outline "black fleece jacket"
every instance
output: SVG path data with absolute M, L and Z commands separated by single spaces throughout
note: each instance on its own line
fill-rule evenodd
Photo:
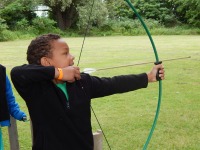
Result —
M 129 75 L 117 76 L 110 78 L 101 78 L 93 76 L 86 74 L 81 74 L 81 80 L 77 81 L 73 83 L 66 83 L 69 97 L 69 108 L 67 107 L 66 102 L 66 98 L 64 94 L 52 81 L 55 75 L 55 68 L 51 66 L 47 67 L 36 65 L 24 65 L 13 68 L 11 72 L 11 78 L 14 85 L 16 89 L 21 96 L 25 101 L 27 105 L 32 122 L 33 126 L 33 134 L 34 138 L 33 146 L 33 150 L 93 150 L 93 140 L 91 124 L 91 118 L 90 105 L 91 99 L 110 95 L 118 93 L 122 93 L 147 87 L 148 83 L 147 74 L 145 73 L 137 75 Z

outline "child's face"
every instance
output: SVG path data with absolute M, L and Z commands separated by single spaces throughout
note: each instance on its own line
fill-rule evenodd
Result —
M 50 63 L 55 67 L 63 68 L 65 67 L 74 65 L 74 56 L 72 56 L 69 52 L 69 48 L 66 42 L 62 39 L 57 39 L 59 40 L 56 40 L 51 43 L 52 45 L 52 57 L 50 59 Z

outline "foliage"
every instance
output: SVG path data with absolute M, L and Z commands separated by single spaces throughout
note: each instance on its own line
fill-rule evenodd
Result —
M 60 33 L 59 28 L 58 30 L 55 26 L 56 22 L 53 20 L 46 17 L 37 17 L 33 19 L 31 25 L 29 25 L 28 21 L 26 19 L 22 19 L 22 20 L 17 22 L 15 28 L 15 30 L 20 31 L 22 33 L 33 33 L 35 35 L 43 34 L 44 33 L 53 32 Z
M 7 28 L 8 28 L 6 24 L 4 19 L 0 18 L 0 41 L 6 41 L 8 39 L 6 35 L 7 30 L 8 32 Z
M 105 0 L 106 5 L 108 10 L 109 10 L 108 15 L 109 18 L 113 20 L 113 19 L 116 20 L 120 20 L 122 18 L 132 18 L 133 16 L 133 12 L 129 8 L 125 2 L 120 0 Z
M 106 21 L 104 25 L 100 28 L 102 33 L 103 30 L 103 32 L 108 31 L 112 31 L 114 33 L 118 33 L 124 35 L 140 35 L 145 33 L 143 29 L 139 20 L 135 20 L 124 18 L 122 19 L 121 17 L 121 21 L 115 20 L 111 20 L 111 19 Z M 150 19 L 146 19 L 143 21 L 145 21 L 149 29 L 154 29 L 162 27 L 162 25 L 157 21 Z
M 2 9 L 6 6 L 15 1 L 16 0 L 1 0 L 0 3 L 0 9 Z
M 40 3 L 42 3 L 47 6 L 53 9 L 55 9 L 53 8 L 54 6 L 56 10 L 57 9 L 59 9 L 64 12 L 68 7 L 69 9 L 69 7 L 72 3 L 76 4 L 76 1 L 72 0 L 39 0 Z
M 55 21 L 45 17 L 40 18 L 38 17 L 34 19 L 33 18 L 32 25 L 34 29 L 34 33 L 37 34 L 35 35 L 42 34 L 55 31 L 56 29 L 55 25 L 56 23 Z
M 151 19 L 156 20 L 158 21 L 166 26 L 174 26 L 178 21 L 175 16 L 172 12 L 168 6 L 168 4 L 166 1 L 154 0 L 148 1 L 150 0 L 135 0 L 132 2 L 135 7 L 140 15 L 144 18 L 147 19 Z M 121 18 L 137 19 L 136 18 L 136 16 L 126 3 L 120 0 L 106 0 L 107 7 L 109 8 L 109 18 L 113 19 L 117 19 L 121 20 Z
M 19 20 L 21 21 L 16 22 L 15 31 L 13 31 L 7 30 L 7 27 L 5 23 L 3 23 L 3 19 L 0 19 L 0 41 L 5 41 L 12 40 L 20 38 L 28 38 L 36 36 L 41 34 L 50 33 L 48 32 L 56 33 L 62 35 L 64 34 L 62 31 L 55 27 L 56 22 L 55 21 L 48 18 L 43 17 L 41 18 L 38 17 L 32 20 L 32 25 L 29 25 L 28 21 L 25 19 Z
M 21 21 L 16 22 L 15 30 L 27 30 L 29 26 L 29 23 L 27 19 L 24 18 L 20 20 Z
M 33 11 L 33 5 L 32 0 L 17 0 L 15 1 L 14 1 L 5 6 L 4 7 L 4 8 L 0 10 L 0 15 L 2 19 L 6 20 L 6 24 L 8 25 L 9 29 L 14 29 L 16 25 L 17 22 L 22 20 L 23 19 L 27 19 L 30 23 L 32 19 L 36 17 L 36 15 Z
M 90 12 L 92 5 L 93 1 L 89 0 L 62 0 L 58 1 L 52 0 L 39 0 L 43 3 L 41 4 L 48 6 L 50 9 L 49 13 L 51 18 L 58 22 L 57 23 L 58 27 L 62 30 L 64 30 L 70 28 L 77 28 L 77 26 L 79 30 L 88 23 L 88 15 Z M 103 2 L 98 0 L 94 0 L 94 5 L 93 10 L 91 16 L 91 21 L 93 26 L 97 26 L 100 27 L 106 19 L 107 13 L 107 9 Z
M 177 6 L 176 10 L 179 15 L 182 22 L 187 23 L 200 28 L 200 1 L 198 0 L 187 0 L 181 1 L 183 0 L 177 0 L 175 3 Z
M 79 4 L 77 8 L 79 15 L 78 19 L 77 26 L 79 30 L 84 31 L 86 28 L 89 22 L 90 27 L 99 27 L 103 26 L 107 19 L 108 11 L 104 3 L 97 1 L 94 2 L 94 5 L 92 5 L 92 1 L 91 0 L 87 0 L 89 1 L 85 4 Z
M 14 40 L 18 39 L 17 35 L 13 32 L 6 29 L 6 30 L 1 31 L 0 36 L 0 41 L 3 41 Z
M 78 13 L 76 9 L 79 2 L 79 0 L 58 0 L 60 1 L 54 0 L 37 0 L 42 4 L 49 7 L 49 14 L 50 18 L 55 20 L 57 22 L 57 26 L 62 30 L 64 30 L 71 27 L 76 24 L 78 16 Z
M 1 18 L 0 19 L 0 33 L 4 30 L 8 28 L 6 22 L 5 24 L 5 20 Z

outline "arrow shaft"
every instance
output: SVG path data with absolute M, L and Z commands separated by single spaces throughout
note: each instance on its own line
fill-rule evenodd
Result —
M 102 68 L 95 70 L 98 71 L 106 70 L 120 68 L 134 66 L 140 65 L 151 64 L 155 62 L 150 61 L 152 62 L 146 62 L 133 64 L 123 65 L 111 67 Z M 185 59 L 191 58 L 191 56 L 187 56 L 189 57 L 181 57 L 177 58 L 167 59 L 162 60 L 163 62 L 167 61 L 171 61 Z

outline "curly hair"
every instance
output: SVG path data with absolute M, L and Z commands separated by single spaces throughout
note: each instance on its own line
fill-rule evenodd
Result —
M 51 57 L 52 55 L 52 51 L 51 53 L 52 44 L 51 46 L 52 41 L 57 40 L 61 38 L 59 35 L 53 34 L 46 34 L 35 38 L 35 39 L 31 41 L 30 45 L 28 46 L 27 55 L 27 60 L 29 64 L 34 64 L 41 65 L 40 59 L 43 57 Z

